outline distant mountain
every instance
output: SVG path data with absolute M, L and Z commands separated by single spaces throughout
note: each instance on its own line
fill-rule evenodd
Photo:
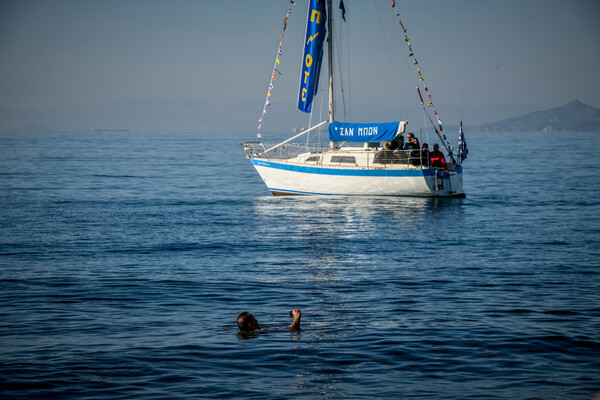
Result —
M 488 123 L 477 126 L 470 127 L 470 129 L 477 131 L 537 131 L 548 132 L 559 131 L 563 132 L 568 131 L 600 131 L 600 110 L 585 104 L 577 100 L 575 100 L 562 106 L 546 110 L 533 112 L 520 117 L 505 119 L 495 123 Z
M 88 131 L 92 127 L 104 130 L 156 131 L 169 132 L 185 131 L 190 132 L 239 132 L 255 134 L 261 104 L 254 102 L 227 104 L 213 104 L 197 99 L 148 99 L 144 100 L 120 100 L 97 106 L 66 106 L 43 110 L 31 110 L 0 108 L 0 131 L 19 132 L 41 132 Z M 455 106 L 440 106 L 446 131 L 457 132 L 461 114 L 470 131 L 600 131 L 600 111 L 576 100 L 561 107 L 540 112 L 536 107 L 520 104 L 487 104 L 462 108 Z M 375 101 L 371 103 L 354 104 L 350 113 L 338 112 L 340 119 L 357 122 L 390 121 L 407 118 L 409 122 L 408 129 L 417 132 L 423 123 L 423 113 L 420 107 L 407 107 L 401 109 L 397 106 L 388 104 L 381 105 Z M 263 132 L 292 132 L 294 122 L 298 119 L 298 130 L 305 124 L 296 115 L 295 103 L 275 103 L 270 107 L 268 117 L 263 124 Z M 501 120 L 500 122 L 477 125 L 485 121 Z

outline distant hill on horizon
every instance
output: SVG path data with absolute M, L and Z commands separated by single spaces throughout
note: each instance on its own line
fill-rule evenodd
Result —
M 99 127 L 103 130 L 112 130 L 116 129 L 143 132 L 237 132 L 254 136 L 256 133 L 258 117 L 262 108 L 262 99 L 258 102 L 243 102 L 227 104 L 212 104 L 199 99 L 123 99 L 96 106 L 85 105 L 63 106 L 46 109 L 13 109 L 0 106 L 0 132 L 49 132 L 88 131 L 93 127 Z M 463 107 L 459 106 L 439 106 L 447 129 L 458 130 L 459 116 L 464 116 L 465 124 L 469 126 L 516 116 L 541 109 L 537 106 L 514 103 L 494 104 L 487 103 Z M 341 111 L 340 116 L 354 122 L 390 121 L 404 119 L 409 120 L 409 129 L 418 130 L 423 121 L 421 105 L 402 107 L 396 104 L 382 104 L 375 101 L 354 105 L 347 115 Z M 278 102 L 271 105 L 269 115 L 263 126 L 263 133 L 291 133 L 298 118 L 295 103 Z M 299 121 L 298 129 L 302 128 L 304 123 Z
M 129 130 L 133 132 L 198 132 L 202 133 L 233 132 L 255 136 L 259 111 L 255 102 L 246 102 L 227 104 L 213 104 L 197 99 L 140 99 L 134 100 L 121 100 L 97 106 L 64 106 L 43 110 L 0 108 L 0 132 L 52 132 L 89 131 L 93 127 L 99 127 L 103 130 Z M 459 116 L 463 117 L 466 127 L 472 131 L 600 131 L 600 110 L 575 100 L 563 106 L 543 111 L 534 105 L 514 104 L 485 104 L 465 107 L 453 106 L 438 107 L 443 110 L 446 131 L 458 131 Z M 398 106 L 374 102 L 355 105 L 348 119 L 354 121 L 388 121 L 406 118 L 410 122 L 409 129 L 418 130 L 423 120 L 421 107 L 407 107 L 398 112 Z M 271 106 L 268 120 L 263 126 L 263 133 L 290 133 L 297 118 L 295 104 L 278 103 Z M 487 121 L 501 121 L 493 123 L 483 123 Z M 300 122 L 298 129 L 303 127 Z
M 585 104 L 578 100 L 574 100 L 564 105 L 546 110 L 532 112 L 519 117 L 506 119 L 493 123 L 487 123 L 469 127 L 473 130 L 487 132 L 494 131 L 517 132 L 557 132 L 600 131 L 600 109 L 595 108 Z

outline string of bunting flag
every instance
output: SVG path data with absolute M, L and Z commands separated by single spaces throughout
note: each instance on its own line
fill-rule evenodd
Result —
M 428 98 L 428 102 L 427 106 L 432 108 L 438 124 L 439 130 L 436 130 L 445 144 L 452 158 L 452 147 L 448 141 L 443 130 L 442 122 L 434 105 L 432 100 L 432 96 L 429 90 L 419 66 L 419 63 L 412 48 L 412 45 L 407 33 L 407 29 L 401 19 L 399 10 L 396 6 L 395 0 L 392 0 L 391 5 L 392 9 L 395 9 L 395 13 L 402 31 L 404 34 L 404 41 L 407 46 L 409 54 L 408 56 L 412 59 L 414 64 L 422 86 Z M 417 87 L 417 92 L 422 106 L 424 106 L 424 100 L 419 87 Z M 430 121 L 433 123 L 430 117 Z
M 262 122 L 264 117 L 267 113 L 267 109 L 270 105 L 270 102 L 273 98 L 271 92 L 274 88 L 274 83 L 276 80 L 276 74 L 282 75 L 278 68 L 280 64 L 280 57 L 282 54 L 282 46 L 284 35 L 287 25 L 288 18 L 292 11 L 291 5 L 287 10 L 286 15 L 283 21 L 283 25 L 281 33 L 279 39 L 278 49 L 272 73 L 270 80 L 268 89 L 262 114 L 259 120 L 257 137 L 260 139 L 261 137 L 260 131 L 262 126 Z M 290 0 L 291 4 L 295 5 L 295 0 Z

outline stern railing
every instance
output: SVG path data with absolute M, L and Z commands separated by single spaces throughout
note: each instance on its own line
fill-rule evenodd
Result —
M 319 165 L 354 168 L 379 168 L 383 169 L 396 166 L 405 165 L 414 168 L 424 169 L 431 168 L 430 160 L 426 152 L 419 150 L 387 150 L 380 148 L 345 147 L 332 150 L 334 151 L 363 153 L 363 155 L 356 158 L 363 161 L 354 164 L 334 163 L 329 163 L 321 156 L 314 165 Z M 329 148 L 329 143 L 320 143 L 307 146 L 306 144 L 290 143 L 274 147 L 267 143 L 259 141 L 248 141 L 240 144 L 249 158 L 261 158 L 271 160 L 285 161 L 286 162 L 302 154 L 306 154 L 307 158 L 311 155 L 320 155 L 325 152 L 332 152 Z M 455 169 L 455 165 L 451 161 L 447 161 L 447 169 L 451 171 Z M 266 153 L 265 149 L 272 149 Z

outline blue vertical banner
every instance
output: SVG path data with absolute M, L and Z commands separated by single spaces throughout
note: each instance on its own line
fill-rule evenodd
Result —
M 326 33 L 326 21 L 325 0 L 309 0 L 309 5 L 305 43 L 300 80 L 298 104 L 298 109 L 306 113 L 311 112 L 313 99 L 314 95 L 317 90 L 320 69 L 323 52 L 323 44 Z

